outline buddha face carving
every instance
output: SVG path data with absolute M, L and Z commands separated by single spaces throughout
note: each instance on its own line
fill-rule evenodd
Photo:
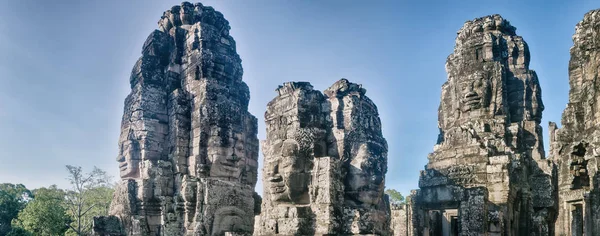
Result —
M 461 112 L 467 112 L 472 111 L 486 107 L 489 105 L 491 86 L 490 81 L 481 73 L 475 73 L 459 82 L 460 95 L 459 99 L 460 99 Z
M 377 144 L 369 143 L 364 143 L 359 146 L 356 154 L 350 162 L 349 168 L 345 182 L 346 190 L 346 196 L 353 202 L 358 205 L 377 205 L 383 196 L 384 186 L 385 163 L 383 155 L 384 149 Z
M 237 179 L 241 178 L 242 168 L 241 168 L 246 162 L 246 155 L 242 135 L 237 135 L 229 138 L 227 145 L 215 145 L 209 153 L 210 159 L 212 162 L 210 169 L 210 176 L 215 177 L 219 177 L 231 179 Z M 222 137 L 216 137 L 216 136 L 211 139 L 219 139 Z
M 280 149 L 279 156 L 267 161 L 265 164 L 267 179 L 267 185 L 272 198 L 275 202 L 307 203 L 308 200 L 307 195 L 310 178 L 310 173 L 311 165 L 310 160 L 299 153 L 299 144 L 294 140 L 288 139 L 281 144 Z
M 120 176 L 122 179 L 139 178 L 139 164 L 141 160 L 141 152 L 139 142 L 136 140 L 127 140 L 122 142 L 120 148 L 120 152 L 117 158 L 118 163 L 119 161 Z

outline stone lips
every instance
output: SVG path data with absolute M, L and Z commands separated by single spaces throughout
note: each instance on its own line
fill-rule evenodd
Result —
M 248 112 L 249 88 L 242 80 L 243 71 L 240 58 L 236 51 L 235 42 L 229 34 L 229 24 L 222 14 L 211 7 L 185 2 L 165 12 L 158 23 L 158 29 L 151 33 L 142 48 L 142 55 L 135 65 L 130 78 L 131 92 L 126 99 L 119 141 L 118 161 L 122 179 L 117 188 L 110 211 L 110 217 L 98 218 L 95 230 L 99 236 L 107 232 L 117 232 L 122 235 L 222 235 L 226 233 L 251 234 L 254 222 L 255 206 L 254 186 L 257 180 L 258 152 L 257 119 Z M 113 229 L 115 218 L 121 229 Z

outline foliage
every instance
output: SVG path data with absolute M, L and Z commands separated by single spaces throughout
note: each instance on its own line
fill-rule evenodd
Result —
M 64 206 L 65 192 L 53 185 L 48 188 L 42 188 L 34 190 L 33 193 L 34 199 L 28 203 L 26 207 L 18 214 L 18 218 L 12 221 L 13 227 L 18 227 L 37 235 L 43 236 L 50 235 L 63 235 L 67 229 L 67 224 L 70 223 L 70 217 L 66 214 L 66 210 Z
M 22 184 L 16 184 L 4 183 L 0 185 L 0 235 L 5 235 L 11 231 L 11 221 L 17 217 L 19 212 L 26 206 L 28 200 L 32 195 L 30 191 Z
M 394 189 L 388 189 L 384 192 L 389 196 L 391 204 L 397 204 L 401 205 L 405 204 L 405 198 L 401 193 Z
M 71 189 L 67 192 L 66 203 L 68 207 L 68 213 L 73 218 L 73 222 L 68 226 L 70 227 L 68 235 L 86 235 L 91 233 L 93 216 L 103 215 L 107 215 L 109 206 L 112 199 L 113 188 L 110 184 L 110 177 L 102 170 L 96 167 L 89 173 L 83 173 L 82 168 L 68 165 L 66 167 L 69 173 L 68 179 L 71 184 Z
M 5 236 L 33 236 L 33 234 L 26 230 L 22 228 L 18 227 L 13 227 L 11 231 Z

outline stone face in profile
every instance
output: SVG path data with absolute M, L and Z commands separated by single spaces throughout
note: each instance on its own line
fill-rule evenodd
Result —
M 382 147 L 374 147 L 369 148 L 370 144 L 364 143 L 359 146 L 356 156 L 350 161 L 347 175 L 346 176 L 346 196 L 357 205 L 376 206 L 379 204 L 382 199 L 384 188 L 384 176 L 381 170 L 385 169 L 382 162 L 373 161 L 379 159 L 383 159 L 381 151 Z
M 115 216 L 119 221 L 124 235 L 224 235 L 228 233 L 247 235 L 252 233 L 255 211 L 253 190 L 257 180 L 258 152 L 257 119 L 248 112 L 249 88 L 242 80 L 241 60 L 236 52 L 235 42 L 229 34 L 229 24 L 222 14 L 210 7 L 185 2 L 166 11 L 160 19 L 158 29 L 151 33 L 142 47 L 142 55 L 135 65 L 130 78 L 131 92 L 125 100 L 117 160 L 119 164 L 121 180 L 116 190 L 110 212 L 111 217 L 97 219 L 96 233 L 102 234 L 101 224 L 114 223 Z
M 269 103 L 265 115 L 267 130 L 267 139 L 262 142 L 264 157 L 264 197 L 260 216 L 255 220 L 254 235 L 338 235 L 361 234 L 389 235 L 389 209 L 383 191 L 385 185 L 384 178 L 387 168 L 387 144 L 381 133 L 381 125 L 375 105 L 364 95 L 365 91 L 361 86 L 342 79 L 325 91 L 325 96 L 306 82 L 293 82 L 285 83 L 277 89 L 278 96 Z
M 128 140 L 121 143 L 119 150 L 120 154 L 118 156 L 117 160 L 119 163 L 120 176 L 122 179 L 133 178 L 139 178 L 139 166 L 141 159 L 141 155 L 140 157 L 141 152 L 138 141 L 132 140 Z

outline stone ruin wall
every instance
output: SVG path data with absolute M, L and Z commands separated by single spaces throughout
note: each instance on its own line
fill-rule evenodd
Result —
M 409 234 L 409 225 L 408 220 L 410 220 L 410 215 L 408 205 L 390 205 L 391 210 L 390 219 L 391 222 L 390 227 L 390 231 L 396 236 L 408 236 L 413 234 Z
M 211 7 L 185 2 L 166 11 L 158 23 L 159 29 L 152 32 L 144 44 L 141 57 L 134 66 L 130 79 L 131 93 L 126 97 L 119 141 L 119 153 L 118 158 L 121 180 L 117 187 L 108 217 L 97 217 L 94 228 L 97 235 L 223 235 L 227 232 L 242 234 L 252 234 L 255 211 L 255 197 L 254 189 L 257 179 L 258 144 L 257 133 L 257 119 L 248 112 L 249 88 L 242 80 L 241 60 L 236 51 L 235 42 L 229 34 L 229 24 L 222 14 Z
M 559 211 L 556 227 L 556 235 L 600 235 L 600 199 L 598 167 L 600 154 L 600 116 L 599 112 L 600 96 L 598 89 L 600 70 L 600 10 L 594 10 L 587 13 L 577 25 L 573 37 L 573 45 L 570 50 L 569 75 L 569 100 L 562 116 L 562 128 L 558 129 L 556 123 L 550 122 L 550 154 L 552 159 L 558 167 L 558 193 Z
M 358 85 L 343 79 L 337 82 L 323 93 L 316 91 L 308 82 L 289 82 L 277 88 L 278 96 L 268 104 L 265 119 L 267 127 L 267 138 L 262 144 L 265 159 L 263 172 L 264 194 L 261 215 L 256 217 L 254 235 L 390 235 L 389 203 L 383 192 L 385 184 L 384 177 L 387 170 L 387 143 L 381 133 L 381 125 L 376 106 L 365 94 L 366 90 Z

